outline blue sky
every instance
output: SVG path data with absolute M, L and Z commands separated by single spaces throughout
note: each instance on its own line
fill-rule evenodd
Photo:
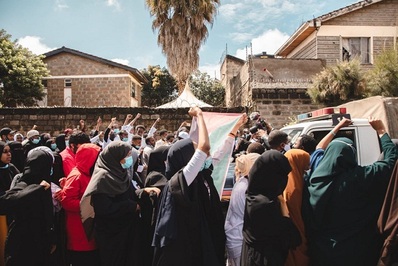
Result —
M 144 0 L 0 0 L 0 27 L 6 30 L 8 34 L 12 35 L 12 39 L 18 39 L 20 44 L 39 54 L 64 46 L 107 59 L 112 60 L 140 69 L 145 68 L 149 65 L 159 65 L 166 68 L 166 59 L 157 43 L 157 33 L 152 31 L 151 24 L 152 20 Z M 227 48 L 228 54 L 244 59 L 246 55 L 246 49 L 252 42 L 252 48 L 254 55 L 263 51 L 273 54 L 302 23 L 313 18 L 356 2 L 355 0 L 336 0 L 330 1 L 308 0 L 221 0 L 221 4 L 218 8 L 218 12 L 213 25 L 210 29 L 208 38 L 200 50 L 200 70 L 207 73 L 213 77 L 219 78 L 219 67 L 220 59 Z

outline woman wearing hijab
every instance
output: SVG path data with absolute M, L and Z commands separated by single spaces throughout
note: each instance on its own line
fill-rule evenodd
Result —
M 12 181 L 15 175 L 19 173 L 18 169 L 11 163 L 11 157 L 12 159 L 10 147 L 4 142 L 0 140 L 0 157 L 1 155 L 0 162 L 0 195 L 4 194 L 10 187 Z M 8 223 L 6 216 L 0 216 L 0 265 L 4 265 L 4 249 L 7 233 L 7 229 L 12 220 L 9 216 Z
M 24 136 L 20 133 L 16 133 L 14 136 L 14 141 L 22 143 L 22 142 L 24 138 Z
M 50 265 L 50 254 L 54 251 L 53 240 L 53 207 L 50 186 L 50 177 L 53 160 L 52 156 L 47 152 L 43 150 L 32 150 L 28 155 L 23 173 L 16 176 L 17 183 L 13 188 L 5 192 L 0 198 L 0 213 L 10 215 L 14 218 L 9 228 L 5 252 L 6 261 L 6 265 L 28 265 L 43 266 Z
M 296 265 L 305 266 L 309 265 L 308 249 L 304 224 L 301 212 L 302 212 L 302 206 L 304 182 L 304 172 L 309 169 L 310 159 L 310 154 L 301 149 L 292 149 L 283 154 L 288 158 L 290 166 L 292 167 L 292 171 L 288 174 L 288 181 L 285 189 L 283 193 L 283 197 L 287 205 L 290 217 L 297 228 L 299 230 L 302 241 L 301 245 L 294 249 L 290 249 L 285 265 L 288 266 L 294 266 Z
M 0 141 L 0 152 L 1 156 L 0 161 L 0 195 L 4 193 L 6 191 L 10 189 L 11 183 L 15 175 L 19 173 L 18 169 L 11 163 L 12 158 L 11 151 L 9 145 L 2 141 Z
M 337 138 L 330 143 L 325 151 L 324 157 L 310 177 L 308 190 L 310 195 L 309 202 L 311 208 L 310 219 L 310 237 L 309 241 L 311 265 L 376 265 L 381 246 L 376 224 L 391 173 L 397 157 L 395 146 L 388 135 L 381 120 L 370 119 L 369 122 L 379 135 L 382 149 L 384 153 L 384 159 L 367 166 L 358 166 L 356 150 L 351 140 L 347 138 Z
M 211 161 L 207 160 L 210 149 L 209 137 L 202 112 L 198 107 L 190 108 L 189 114 L 198 120 L 199 138 L 196 150 L 194 144 L 191 139 L 180 140 L 171 146 L 167 158 L 167 165 L 166 176 L 169 180 L 162 192 L 162 195 L 153 243 L 155 248 L 153 265 L 160 266 L 166 265 L 183 266 L 225 265 L 224 256 L 225 243 L 224 222 L 218 193 L 214 185 L 211 175 Z
M 65 221 L 67 237 L 67 247 L 70 265 L 74 266 L 79 265 L 91 265 L 95 266 L 99 265 L 99 261 L 97 247 L 94 239 L 88 240 L 83 228 L 83 226 L 80 215 L 80 201 L 90 181 L 94 166 L 101 148 L 94 144 L 88 143 L 90 144 L 82 144 L 76 152 L 76 166 L 67 177 L 64 185 L 59 195 L 61 204 L 65 212 Z
M 248 175 L 255 161 L 261 155 L 257 153 L 249 153 L 249 154 L 238 156 L 235 161 L 235 172 L 237 180 L 233 188 L 230 200 L 225 223 L 226 244 L 228 255 L 228 261 L 230 266 L 239 266 L 240 264 L 243 237 L 242 233 L 244 212 L 245 207 L 246 195 L 245 195 L 248 185 Z
M 55 138 L 56 148 L 56 152 L 60 153 L 61 152 L 65 149 L 67 145 L 66 146 L 65 134 L 60 134 Z
M 137 243 L 137 232 L 139 232 L 139 217 L 140 207 L 137 202 L 137 197 L 134 190 L 130 176 L 126 171 L 133 165 L 132 152 L 131 147 L 128 143 L 120 141 L 113 141 L 108 145 L 99 156 L 96 163 L 92 177 L 80 203 L 81 215 L 84 229 L 89 240 L 95 235 L 96 242 L 99 250 L 100 264 L 105 266 L 110 265 L 141 265 L 139 253 L 140 249 Z
M 144 261 L 144 265 L 152 266 L 153 250 L 151 245 L 157 217 L 159 201 L 161 195 L 159 195 L 156 193 L 152 193 L 147 197 L 141 198 L 140 207 L 144 200 L 146 207 L 141 209 L 142 229 L 142 249 L 143 247 L 142 256 Z M 150 152 L 148 163 L 148 174 L 145 180 L 145 188 L 156 188 L 161 191 L 167 183 L 168 181 L 165 175 L 165 168 L 166 170 L 165 162 L 167 158 L 167 154 L 170 146 L 161 146 Z
M 300 244 L 300 235 L 290 218 L 287 217 L 287 212 L 284 207 L 279 201 L 278 196 L 282 194 L 286 186 L 289 172 L 292 170 L 287 158 L 282 153 L 275 150 L 270 150 L 263 153 L 255 162 L 249 173 L 249 182 L 246 197 L 246 201 L 243 230 L 243 242 L 241 260 L 241 266 L 259 266 L 272 265 L 283 266 L 290 248 L 294 248 Z

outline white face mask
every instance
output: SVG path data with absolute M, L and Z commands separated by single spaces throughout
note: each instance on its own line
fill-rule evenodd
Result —
M 290 144 L 285 144 L 284 149 L 285 152 L 289 151 L 291 149 Z

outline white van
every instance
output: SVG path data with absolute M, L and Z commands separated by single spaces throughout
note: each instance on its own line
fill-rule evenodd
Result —
M 357 150 L 358 159 L 358 164 L 364 166 L 374 163 L 378 158 L 381 152 L 381 146 L 379 138 L 376 131 L 372 128 L 367 119 L 358 119 L 352 118 L 353 124 L 348 127 L 343 128 L 337 133 L 335 137 L 346 137 L 352 140 Z M 300 122 L 296 124 L 283 127 L 281 130 L 288 134 L 291 139 L 291 143 L 294 143 L 299 136 L 303 134 L 309 135 L 315 138 L 318 142 L 334 128 L 333 121 L 329 115 L 323 120 L 316 120 L 320 118 L 312 117 L 314 118 L 305 119 L 305 122 Z

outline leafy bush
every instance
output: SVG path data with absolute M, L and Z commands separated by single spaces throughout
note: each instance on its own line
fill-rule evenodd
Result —
M 354 100 L 364 98 L 365 91 L 364 80 L 364 76 L 361 70 L 359 60 L 354 59 L 351 61 L 342 61 L 334 66 L 327 67 L 316 75 L 307 91 L 313 102 L 328 105 L 338 105 L 350 100 Z

